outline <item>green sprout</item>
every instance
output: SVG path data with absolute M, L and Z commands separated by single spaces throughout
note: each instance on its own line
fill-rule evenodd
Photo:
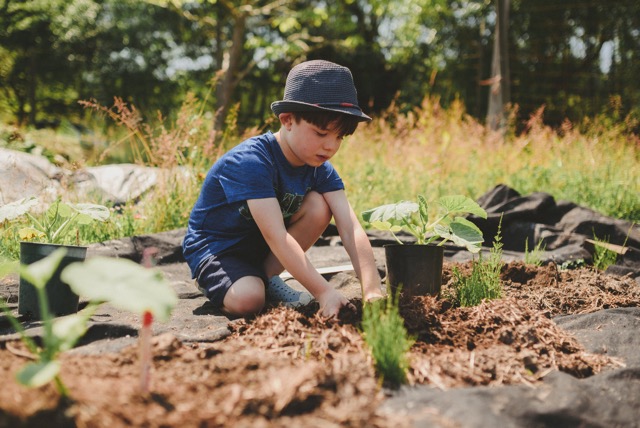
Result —
M 158 270 L 144 268 L 131 260 L 100 257 L 96 257 L 84 262 L 72 263 L 62 271 L 61 277 L 75 293 L 89 300 L 87 307 L 78 313 L 55 320 L 49 309 L 45 286 L 58 267 L 66 253 L 66 249 L 60 248 L 45 258 L 29 265 L 17 265 L 13 262 L 0 262 L 0 277 L 18 270 L 23 277 L 33 284 L 37 291 L 43 329 L 42 346 L 38 347 L 6 305 L 4 301 L 0 301 L 0 307 L 25 345 L 37 360 L 28 364 L 17 373 L 17 380 L 22 384 L 29 387 L 38 387 L 53 381 L 61 396 L 69 396 L 68 391 L 60 378 L 60 363 L 57 358 L 62 352 L 72 349 L 80 338 L 86 333 L 89 320 L 101 303 L 108 303 L 117 308 L 141 315 L 149 314 L 162 321 L 167 321 L 177 301 L 177 297 L 174 290 Z

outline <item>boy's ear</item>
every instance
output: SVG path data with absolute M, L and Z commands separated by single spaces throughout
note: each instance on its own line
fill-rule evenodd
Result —
M 278 116 L 282 126 L 286 127 L 291 125 L 292 121 L 293 121 L 293 117 L 292 113 L 280 113 L 279 116 Z

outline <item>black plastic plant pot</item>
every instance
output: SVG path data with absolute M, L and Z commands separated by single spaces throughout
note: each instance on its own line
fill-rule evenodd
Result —
M 78 312 L 79 297 L 70 289 L 69 285 L 63 282 L 60 277 L 62 270 L 72 262 L 84 261 L 88 247 L 73 246 L 27 242 L 20 242 L 20 263 L 26 265 L 39 261 L 49 255 L 57 249 L 62 247 L 67 249 L 67 254 L 63 259 L 52 277 L 47 283 L 45 288 L 48 300 L 50 312 L 55 316 L 62 316 Z M 29 282 L 21 277 L 19 290 L 18 313 L 30 319 L 40 319 L 41 315 L 37 292 L 36 288 Z
M 387 281 L 390 288 L 390 292 L 395 294 L 400 286 L 402 300 L 406 301 L 415 296 L 439 296 L 442 283 L 442 273 L 444 254 L 444 247 L 435 245 L 390 244 L 384 246 L 386 259 Z

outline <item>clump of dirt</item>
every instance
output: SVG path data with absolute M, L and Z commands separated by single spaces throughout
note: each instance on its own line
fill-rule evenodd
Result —
M 154 364 L 151 394 L 141 395 L 138 388 L 139 374 L 137 347 L 131 347 L 118 353 L 98 355 L 66 354 L 62 356 L 62 378 L 72 394 L 71 400 L 61 399 L 51 384 L 37 389 L 27 389 L 14 382 L 4 382 L 0 392 L 0 426 L 80 426 L 103 427 L 146 426 L 370 426 L 374 427 L 399 426 L 401 421 L 388 419 L 377 410 L 385 395 L 373 369 L 373 363 L 360 333 L 361 301 L 354 300 L 356 311 L 343 310 L 338 320 L 325 320 L 316 315 L 317 304 L 296 310 L 279 307 L 270 309 L 253 320 L 238 320 L 230 323 L 231 336 L 219 342 L 185 344 L 169 335 L 154 338 Z M 617 364 L 605 356 L 588 354 L 574 338 L 556 326 L 550 317 L 560 314 L 584 313 L 610 307 L 640 306 L 640 287 L 632 279 L 607 276 L 588 269 L 561 272 L 553 265 L 534 267 L 511 262 L 503 268 L 504 297 L 472 308 L 461 308 L 444 299 L 420 297 L 402 304 L 400 310 L 408 330 L 415 342 L 410 352 L 410 382 L 445 388 L 482 385 L 535 384 L 551 371 L 559 370 L 577 377 L 587 377 Z M 10 346 L 0 344 L 0 376 L 9 380 L 27 361 L 15 342 Z M 470 269 L 469 264 L 456 265 L 445 263 L 446 288 L 451 287 L 451 268 Z

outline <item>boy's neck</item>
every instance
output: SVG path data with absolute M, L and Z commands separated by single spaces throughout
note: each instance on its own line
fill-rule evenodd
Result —
M 274 134 L 274 136 L 284 155 L 288 163 L 294 168 L 296 168 L 304 166 L 304 163 L 301 163 L 299 159 L 294 155 L 289 146 L 285 141 L 286 137 L 279 131 Z

